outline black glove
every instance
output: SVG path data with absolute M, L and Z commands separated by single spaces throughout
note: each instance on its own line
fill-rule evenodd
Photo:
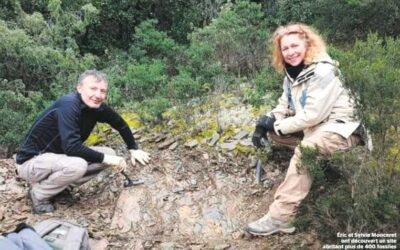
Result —
M 267 139 L 266 133 L 269 131 L 274 131 L 274 127 L 275 117 L 271 116 L 266 116 L 264 115 L 259 118 L 256 124 L 256 128 L 254 134 L 253 132 L 252 141 L 254 146 L 258 148 L 263 147 L 262 138 Z
M 264 146 L 262 142 L 261 143 L 263 137 L 266 141 L 267 139 L 266 135 L 267 131 L 264 127 L 258 126 L 256 126 L 255 132 L 253 134 L 252 138 L 252 142 L 255 147 L 260 148 Z
M 266 116 L 264 115 L 259 118 L 256 124 L 256 126 L 260 126 L 264 128 L 267 132 L 274 131 L 274 123 L 276 120 L 274 116 Z

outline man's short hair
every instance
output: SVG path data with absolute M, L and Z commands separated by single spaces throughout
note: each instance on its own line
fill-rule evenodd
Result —
M 83 81 L 89 76 L 93 76 L 96 80 L 96 82 L 100 82 L 103 81 L 107 83 L 108 83 L 106 76 L 106 74 L 102 72 L 95 69 L 90 69 L 92 70 L 87 70 L 80 75 L 78 81 L 78 85 L 82 85 Z

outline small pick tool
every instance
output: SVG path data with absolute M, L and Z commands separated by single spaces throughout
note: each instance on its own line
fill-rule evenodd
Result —
M 139 185 L 144 183 L 144 181 L 140 179 L 133 179 L 133 180 L 129 178 L 129 177 L 123 170 L 121 173 L 125 178 L 123 182 L 123 186 L 126 187 L 134 186 Z
M 258 184 L 262 184 L 263 178 L 262 178 L 265 172 L 264 168 L 263 167 L 262 161 L 259 157 L 257 160 L 256 167 L 256 180 Z M 268 141 L 263 138 L 261 138 L 261 149 L 264 149 L 270 146 Z

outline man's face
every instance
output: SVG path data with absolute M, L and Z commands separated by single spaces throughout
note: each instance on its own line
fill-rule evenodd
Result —
M 280 42 L 281 52 L 285 62 L 291 65 L 292 66 L 296 66 L 298 65 L 304 60 L 307 48 L 306 45 L 306 41 L 302 38 L 301 38 L 299 34 L 290 34 L 282 37 Z
M 81 95 L 81 97 L 83 101 L 88 107 L 93 108 L 99 108 L 106 98 L 107 94 L 107 90 L 108 86 L 107 82 L 103 81 L 97 81 L 95 77 L 93 76 L 88 76 L 83 80 L 81 84 L 78 84 L 77 89 L 77 90 Z

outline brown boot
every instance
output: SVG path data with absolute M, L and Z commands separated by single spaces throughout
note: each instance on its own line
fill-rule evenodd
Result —
M 39 200 L 37 199 L 32 191 L 32 189 L 30 188 L 27 195 L 28 197 L 32 202 L 32 208 L 33 212 L 38 214 L 49 213 L 54 212 L 55 208 L 54 207 L 50 202 L 49 200 Z

